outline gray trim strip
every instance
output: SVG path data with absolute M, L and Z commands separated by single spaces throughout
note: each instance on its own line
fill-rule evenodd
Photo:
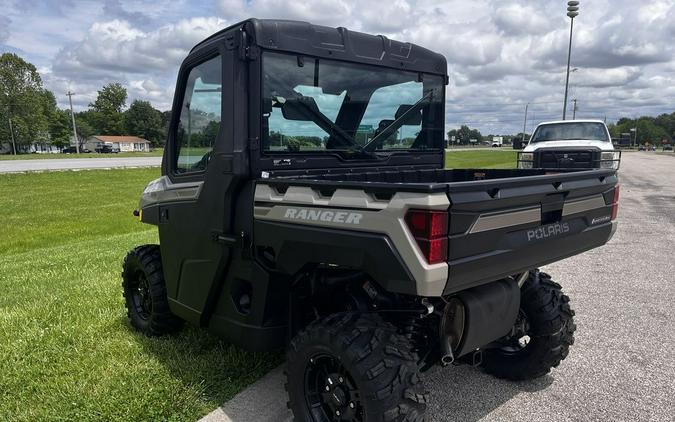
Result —
M 177 183 L 173 184 L 167 176 L 163 176 L 149 183 L 142 195 L 139 205 L 141 209 L 155 204 L 182 201 L 196 201 L 200 194 L 204 181 Z
M 562 215 L 565 216 L 603 207 L 607 206 L 602 195 L 598 195 L 593 197 L 580 200 L 572 201 L 568 201 L 564 203 L 563 208 Z
M 536 222 L 540 222 L 541 216 L 541 207 L 535 207 L 506 212 L 480 215 L 469 231 L 470 234 L 486 231 L 499 229 L 512 226 Z

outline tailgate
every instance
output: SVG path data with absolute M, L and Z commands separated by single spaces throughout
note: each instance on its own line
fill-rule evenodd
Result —
M 594 170 L 571 173 L 543 175 L 507 179 L 454 183 L 448 184 L 448 195 L 451 203 L 449 236 L 448 279 L 444 295 L 521 272 L 565 258 L 602 245 L 610 239 L 614 231 L 615 222 L 611 221 L 612 206 L 617 179 L 616 171 L 611 170 Z

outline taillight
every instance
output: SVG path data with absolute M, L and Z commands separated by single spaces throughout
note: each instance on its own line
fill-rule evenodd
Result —
M 615 220 L 617 218 L 618 210 L 618 205 L 620 194 L 620 186 L 621 185 L 617 184 L 614 190 L 614 194 L 612 203 L 611 220 Z
M 447 237 L 448 229 L 448 213 L 444 211 L 420 210 L 410 210 L 406 215 L 405 220 L 407 225 L 415 240 L 429 264 L 434 264 L 447 261 L 448 253 L 448 241 Z

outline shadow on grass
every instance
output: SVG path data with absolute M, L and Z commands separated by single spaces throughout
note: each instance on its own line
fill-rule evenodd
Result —
M 244 388 L 261 377 L 282 362 L 283 356 L 281 352 L 271 353 L 254 353 L 245 351 L 216 337 L 197 327 L 186 324 L 180 333 L 159 337 L 147 337 L 134 331 L 125 318 L 119 318 L 123 328 L 132 333 L 135 340 L 139 342 L 147 353 L 158 360 L 174 378 L 179 379 L 185 388 L 193 391 L 203 400 L 211 406 L 210 410 L 228 400 Z

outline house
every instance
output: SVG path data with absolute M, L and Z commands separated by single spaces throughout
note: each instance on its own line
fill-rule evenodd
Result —
M 99 148 L 104 144 L 111 146 L 115 150 L 122 152 L 150 152 L 150 143 L 148 140 L 135 136 L 120 136 L 100 135 L 96 135 L 88 138 L 83 147 L 92 151 L 94 151 Z

